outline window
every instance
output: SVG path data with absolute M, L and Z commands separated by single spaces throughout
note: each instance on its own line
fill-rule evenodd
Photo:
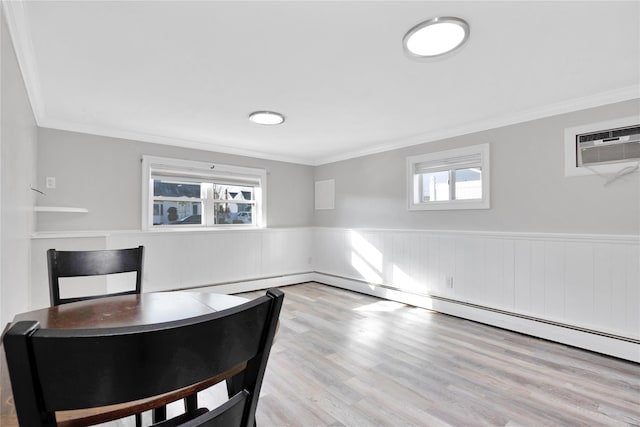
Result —
M 265 203 L 266 171 L 262 169 L 250 168 L 202 162 L 143 156 L 143 229 L 160 228 L 219 227 L 230 227 L 265 226 Z
M 410 210 L 480 209 L 486 209 L 490 207 L 489 200 L 489 144 L 483 144 L 474 146 L 409 157 L 407 159 L 408 183 L 408 205 Z

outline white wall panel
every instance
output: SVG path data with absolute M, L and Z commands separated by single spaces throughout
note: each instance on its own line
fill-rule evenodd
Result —
M 535 240 L 530 242 L 531 247 L 530 284 L 530 294 L 529 292 L 530 304 L 529 309 L 525 314 L 536 315 L 545 315 L 545 284 L 546 274 L 545 263 L 546 259 L 545 248 L 545 241 Z
M 595 246 L 584 242 L 568 242 L 565 246 L 565 276 L 564 280 L 565 288 L 565 297 L 564 312 L 567 319 L 574 319 L 581 324 L 597 326 L 592 320 L 596 308 L 595 301 L 595 290 L 594 286 L 595 272 L 594 254 Z
M 485 277 L 483 290 L 481 292 L 479 301 L 483 304 L 489 305 L 493 303 L 498 308 L 505 308 L 505 303 L 504 282 L 505 284 L 504 269 L 505 262 L 504 243 L 502 240 L 492 239 L 487 239 L 484 248 L 484 273 Z
M 633 336 L 640 336 L 640 249 L 639 245 L 627 248 L 626 255 L 626 267 L 627 275 L 626 286 L 627 294 L 626 305 L 627 323 L 624 329 L 630 331 Z
M 514 310 L 515 289 L 515 242 L 511 239 L 505 239 L 503 242 L 503 267 L 502 298 L 502 306 L 505 310 L 512 311 Z
M 438 236 L 439 264 L 438 262 L 439 269 L 438 273 L 440 285 L 443 287 L 443 296 L 454 297 L 454 291 L 455 287 L 452 289 L 446 287 L 446 281 L 448 277 L 453 277 L 455 282 L 455 236 Z
M 269 277 L 285 274 L 296 274 L 302 271 L 311 271 L 313 259 L 312 256 L 312 232 L 308 229 L 279 229 L 278 232 L 263 233 L 261 257 L 262 275 Z
M 611 287 L 611 313 L 610 328 L 614 331 L 624 330 L 627 323 L 628 315 L 627 317 L 628 282 L 627 261 L 628 257 L 626 248 L 614 245 L 611 245 L 611 272 L 612 276 Z M 636 300 L 636 307 L 638 306 Z
M 423 272 L 426 282 L 426 293 L 441 294 L 445 291 L 443 272 L 442 274 L 439 267 L 440 261 L 440 248 L 438 236 L 427 236 L 420 239 L 423 243 L 424 250 L 427 252 L 422 265 Z
M 513 310 L 517 312 L 524 313 L 531 312 L 531 261 L 532 257 L 531 242 L 519 239 L 514 242 L 514 256 L 513 260 L 514 276 L 513 290 L 514 298 Z
M 116 232 L 36 234 L 32 239 L 32 274 L 29 310 L 49 306 L 49 298 L 46 250 L 50 248 L 65 250 L 93 250 L 145 246 L 143 292 L 149 292 L 232 283 L 224 288 L 223 292 L 234 292 L 234 283 L 258 281 L 279 276 L 289 276 L 293 282 L 312 270 L 312 228 L 275 228 L 254 230 L 234 230 L 158 232 Z M 287 284 L 286 277 L 276 282 L 269 281 L 277 286 Z M 252 286 L 238 284 L 238 291 L 249 290 Z
M 454 295 L 461 300 L 481 304 L 487 304 L 486 295 L 483 291 L 485 286 L 484 251 L 484 241 L 474 237 L 458 237 L 454 239 L 455 251 L 453 286 Z
M 357 230 L 330 228 L 314 228 L 314 270 L 319 273 L 393 288 L 412 294 L 428 294 L 561 324 L 640 340 L 640 239 L 636 236 L 606 236 L 558 234 L 453 232 L 417 230 L 405 231 L 378 229 Z M 353 265 L 352 251 L 359 254 L 371 268 L 367 275 Z M 453 277 L 453 289 L 446 286 L 446 277 Z M 376 270 L 379 265 L 383 266 L 382 271 Z
M 564 320 L 565 291 L 564 272 L 564 242 L 548 241 L 545 244 L 544 287 L 544 309 L 545 317 L 560 322 Z M 576 296 L 570 295 L 569 298 Z
M 593 279 L 594 285 L 593 292 L 593 309 L 591 321 L 590 323 L 596 325 L 611 325 L 612 321 L 613 299 L 613 283 L 614 279 L 613 268 L 613 259 L 614 255 L 613 250 L 617 245 L 605 244 L 594 246 L 593 269 Z

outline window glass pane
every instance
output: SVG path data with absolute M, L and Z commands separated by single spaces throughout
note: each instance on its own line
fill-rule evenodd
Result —
M 422 179 L 422 197 L 421 202 L 438 201 L 444 201 L 449 200 L 450 196 L 449 189 L 449 175 L 448 171 L 439 171 L 441 172 L 426 173 L 421 175 Z
M 162 225 L 166 224 L 177 225 L 202 224 L 202 203 L 199 201 L 187 201 L 183 202 L 160 200 L 154 200 L 153 217 L 153 225 Z
M 228 224 L 229 228 L 251 226 L 265 226 L 265 210 L 261 207 L 267 197 L 261 186 L 266 182 L 267 170 L 184 160 L 147 156 L 143 156 L 143 167 L 146 172 L 143 176 L 143 208 L 146 213 L 143 217 L 143 227 L 147 229 L 153 226 L 170 228 L 175 226 L 208 227 Z
M 481 183 L 482 176 L 481 169 L 477 167 L 476 168 L 456 169 L 455 172 L 455 200 L 465 200 L 482 199 L 482 181 Z
M 249 203 L 222 202 L 214 203 L 215 218 L 213 223 L 218 224 L 253 224 L 254 209 L 254 205 Z
M 199 184 L 170 181 L 164 181 L 156 179 L 154 181 L 154 197 L 178 197 L 201 198 L 201 185 Z
M 237 201 L 238 200 L 253 200 L 254 187 L 246 187 L 227 185 L 218 184 L 214 184 L 214 199 L 231 200 Z

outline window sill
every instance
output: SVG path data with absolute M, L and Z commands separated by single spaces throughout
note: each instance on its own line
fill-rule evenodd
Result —
M 454 202 L 434 202 L 422 204 L 411 204 L 408 209 L 410 211 L 439 210 L 473 210 L 490 209 L 490 204 L 488 200 L 483 201 L 465 202 L 464 201 Z
M 206 227 L 192 226 L 188 227 L 184 226 L 179 228 L 177 227 L 159 227 L 149 228 L 141 230 L 142 232 L 155 233 L 164 233 L 187 232 L 204 232 L 227 231 L 232 231 L 261 230 L 267 227 L 250 226 L 246 226 L 238 227 L 230 226 Z
M 43 206 L 34 206 L 34 212 L 46 212 L 69 213 L 89 213 L 88 209 L 84 208 L 72 207 L 63 207 Z

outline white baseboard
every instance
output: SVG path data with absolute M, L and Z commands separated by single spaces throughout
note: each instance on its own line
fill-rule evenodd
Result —
M 315 272 L 313 276 L 313 281 L 386 299 L 401 302 L 474 321 L 537 337 L 640 363 L 640 344 L 634 341 L 630 341 L 583 330 L 574 329 L 569 325 L 558 325 L 503 312 L 498 312 L 459 302 L 423 295 L 418 295 L 400 291 L 381 286 L 347 278 Z
M 243 281 L 221 283 L 206 286 L 189 288 L 179 290 L 203 292 L 211 292 L 223 294 L 231 294 L 261 290 L 275 287 L 292 285 L 306 282 L 313 281 L 314 274 L 310 272 L 306 273 L 292 274 L 266 278 L 260 278 Z

